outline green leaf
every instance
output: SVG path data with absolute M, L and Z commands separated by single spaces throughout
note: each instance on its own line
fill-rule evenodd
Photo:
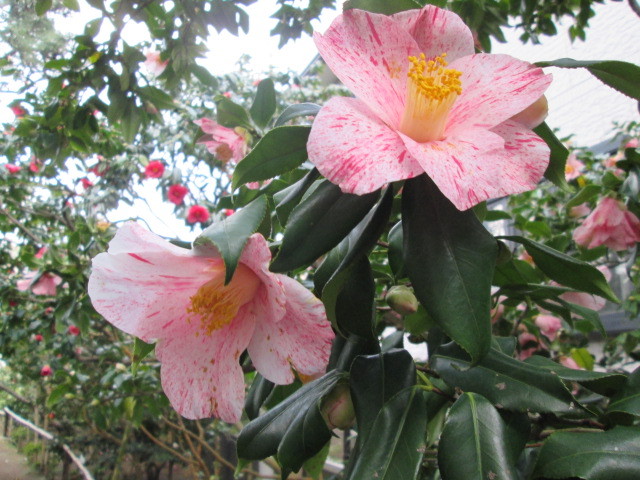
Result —
M 451 408 L 440 439 L 438 454 L 438 464 L 443 480 L 484 480 L 494 478 L 509 480 L 519 479 L 514 465 L 515 461 L 509 453 L 510 440 L 507 428 L 499 413 L 489 401 L 480 395 L 472 393 L 464 393 Z
M 410 480 L 416 478 L 425 447 L 425 436 L 427 424 L 426 406 L 427 398 L 427 392 L 419 387 L 414 387 L 403 390 L 390 399 L 383 407 L 375 420 L 368 438 L 364 443 L 359 455 L 352 459 L 353 466 L 346 480 L 374 479 L 379 480 Z
M 444 332 L 469 353 L 476 363 L 489 351 L 491 339 L 490 304 L 491 284 L 498 249 L 496 240 L 485 229 L 471 210 L 461 212 L 443 195 L 425 174 L 405 182 L 402 201 L 402 217 L 406 271 L 419 301 Z
M 566 209 L 568 210 L 573 207 L 589 201 L 597 197 L 601 190 L 601 186 L 590 184 L 583 188 L 573 197 L 568 201 L 566 205 Z
M 538 456 L 532 478 L 564 479 L 569 477 L 590 480 L 630 480 L 640 478 L 640 429 L 636 427 L 625 427 L 619 426 L 608 431 L 589 433 L 559 432 L 552 434 L 545 442 Z
M 70 9 L 71 10 L 75 11 L 79 11 L 80 10 L 80 6 L 79 5 L 78 0 L 63 0 L 63 5 Z
M 248 460 L 258 460 L 276 454 L 282 467 L 291 471 L 297 471 L 305 461 L 318 453 L 330 438 L 331 434 L 322 418 L 319 407 L 322 397 L 328 393 L 345 374 L 334 370 L 320 378 L 303 386 L 279 404 L 260 417 L 248 423 L 241 432 L 237 441 L 237 451 L 240 458 Z
M 247 394 L 244 407 L 248 417 L 252 420 L 258 417 L 260 412 L 260 409 L 274 388 L 275 384 L 271 382 L 258 373 L 254 379 Z
M 311 103 L 302 103 L 288 106 L 282 113 L 275 122 L 274 127 L 280 126 L 295 118 L 303 116 L 315 116 L 319 111 L 321 107 L 319 105 Z
M 147 86 L 138 89 L 138 92 L 143 99 L 150 102 L 159 109 L 175 109 L 177 106 L 173 98 L 168 94 L 162 90 L 158 88 L 151 86 Z
M 211 74 L 207 69 L 201 66 L 193 63 L 190 67 L 192 74 L 202 83 L 212 88 L 212 90 L 217 90 L 219 83 L 216 77 Z
M 340 279 L 337 296 L 334 301 L 335 290 L 331 289 L 331 295 L 327 295 L 323 292 L 322 301 L 330 304 L 332 308 L 327 308 L 327 316 L 337 328 L 341 332 L 345 335 L 351 333 L 367 338 L 376 338 L 373 331 L 375 315 L 374 307 L 375 285 L 369 261 L 364 254 L 345 272 L 345 279 Z M 327 302 L 327 297 L 332 299 Z
M 398 279 L 402 278 L 406 276 L 404 270 L 404 244 L 402 222 L 399 222 L 393 226 L 389 232 L 388 237 L 389 248 L 388 253 L 389 264 L 395 278 Z
M 307 191 L 320 175 L 317 169 L 313 168 L 304 177 L 294 184 L 276 193 L 273 197 L 276 204 L 276 212 L 281 225 L 286 225 L 289 216 L 294 207 L 298 204 Z
M 331 442 L 327 442 L 325 446 L 314 456 L 305 462 L 303 466 L 305 473 L 314 480 L 321 480 L 325 462 L 326 462 L 329 453 Z
M 51 408 L 61 401 L 67 393 L 71 392 L 71 385 L 67 383 L 63 383 L 63 384 L 56 386 L 51 392 L 47 398 L 46 403 L 46 408 Z
M 52 0 L 37 0 L 35 7 L 35 11 L 38 16 L 43 16 L 47 11 L 51 9 L 52 5 Z
M 550 162 L 543 176 L 551 181 L 555 185 L 564 190 L 570 193 L 571 189 L 565 180 L 565 167 L 569 152 L 565 145 L 558 139 L 554 133 L 545 122 L 534 128 L 534 132 L 542 138 L 546 142 L 550 149 Z
M 294 209 L 289 217 L 279 253 L 270 267 L 273 272 L 284 272 L 308 265 L 339 243 L 362 219 L 378 199 L 380 192 L 378 191 L 362 196 L 342 193 L 339 187 L 326 180 L 318 186 L 311 194 Z
M 343 9 L 344 11 L 355 8 L 371 12 L 389 15 L 399 12 L 412 9 L 418 9 L 422 7 L 421 4 L 413 0 L 394 0 L 392 3 L 387 0 L 347 0 L 344 4 Z
M 493 403 L 508 410 L 521 411 L 548 412 L 574 414 L 579 412 L 575 400 L 558 375 L 546 369 L 522 362 L 494 349 L 489 352 L 476 366 L 472 367 L 469 357 L 454 344 L 448 344 L 437 350 L 433 358 L 431 366 L 451 388 L 459 388 L 463 391 L 479 393 Z
M 626 384 L 623 390 L 611 400 L 606 411 L 609 413 L 623 413 L 635 416 L 636 417 L 640 417 L 640 366 L 628 377 Z
M 538 243 L 520 236 L 505 236 L 501 238 L 522 244 L 533 259 L 536 265 L 550 278 L 563 285 L 582 291 L 598 295 L 611 301 L 619 303 L 619 300 L 611 289 L 602 273 L 595 267 L 587 263 L 569 256 L 543 244 Z
M 247 111 L 241 106 L 235 103 L 229 99 L 223 96 L 216 97 L 217 118 L 218 123 L 226 127 L 233 128 L 239 126 L 250 127 L 251 125 Z
M 632 98 L 640 101 L 640 82 L 637 81 L 640 76 L 640 66 L 630 63 L 616 60 L 596 61 L 579 61 L 568 58 L 563 58 L 553 61 L 537 62 L 536 65 L 542 67 L 554 66 L 564 68 L 586 68 L 593 75 L 607 85 Z
M 193 244 L 194 249 L 205 254 L 213 247 L 220 253 L 226 267 L 225 280 L 225 285 L 231 281 L 244 247 L 248 239 L 260 226 L 267 210 L 267 201 L 265 196 L 260 196 L 249 204 L 223 220 L 213 224 L 203 231 L 196 239 Z
M 310 131 L 310 127 L 300 126 L 285 126 L 270 130 L 257 144 L 246 157 L 239 162 L 234 171 L 232 188 L 235 189 L 248 182 L 266 180 L 290 171 L 301 165 L 307 158 L 306 144 Z
M 131 370 L 134 376 L 137 372 L 140 362 L 153 351 L 155 347 L 155 343 L 148 344 L 136 337 L 134 340 L 133 354 Z
M 133 101 L 129 101 L 126 106 L 123 116 L 122 115 L 120 126 L 125 142 L 132 143 L 139 130 L 142 120 L 142 115 L 139 107 L 137 107 Z
M 258 85 L 255 98 L 250 110 L 251 117 L 257 126 L 262 128 L 266 127 L 276 111 L 276 94 L 273 79 L 268 78 L 261 81 Z

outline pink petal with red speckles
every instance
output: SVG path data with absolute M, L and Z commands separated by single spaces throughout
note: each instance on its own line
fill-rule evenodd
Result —
M 334 334 L 327 319 L 322 302 L 296 281 L 283 275 L 278 275 L 286 290 L 286 315 L 277 323 L 263 321 L 257 322 L 254 335 L 248 347 L 249 355 L 257 370 L 267 379 L 278 384 L 289 384 L 295 379 L 290 367 L 305 375 L 311 375 L 323 372 L 326 367 Z M 253 305 L 256 311 L 261 311 L 262 302 Z
M 342 190 L 349 193 L 364 194 L 374 191 L 389 182 L 415 177 L 423 173 L 423 169 L 408 152 L 397 132 L 391 129 L 371 112 L 364 103 L 356 99 L 341 97 L 334 97 L 320 111 L 313 124 L 307 147 L 309 159 L 327 179 L 340 186 Z
M 447 60 L 452 61 L 460 57 L 474 54 L 474 41 L 471 31 L 458 15 L 431 5 L 427 5 L 422 10 L 409 10 L 392 15 L 391 17 L 410 33 L 417 43 L 420 51 L 429 59 L 447 52 Z
M 491 130 L 468 130 L 463 135 L 438 142 L 418 143 L 407 137 L 402 135 L 408 150 L 416 159 L 445 196 L 460 210 L 465 210 L 485 200 L 530 190 L 535 186 L 544 173 L 549 160 L 549 149 L 542 139 L 520 124 L 513 122 L 506 122 Z
M 242 411 L 245 393 L 243 372 L 239 364 L 239 356 L 246 348 L 254 331 L 255 319 L 249 305 L 245 305 L 230 324 L 216 331 L 210 336 L 202 334 L 196 336 L 193 331 L 184 330 L 182 335 L 171 335 L 160 340 L 156 348 L 156 354 L 162 363 L 161 372 L 162 387 L 175 410 L 186 418 L 195 419 L 216 416 L 227 422 L 232 423 L 239 421 Z
M 461 71 L 462 92 L 454 104 L 449 114 L 445 135 L 464 135 L 465 130 L 481 128 L 488 129 L 500 124 L 523 110 L 539 99 L 552 81 L 551 75 L 545 75 L 541 69 L 507 55 L 489 54 L 477 54 L 461 58 L 450 63 L 449 68 Z
M 417 44 L 407 30 L 399 23 L 387 16 L 356 10 L 349 10 L 336 19 L 324 35 L 314 33 L 314 40 L 322 57 L 332 71 L 342 82 L 380 118 L 390 126 L 397 127 L 403 115 L 407 73 L 409 64 L 407 56 L 420 54 Z

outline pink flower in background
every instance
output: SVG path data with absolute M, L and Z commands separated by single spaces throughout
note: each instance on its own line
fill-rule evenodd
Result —
M 578 229 L 573 232 L 573 239 L 579 245 L 589 249 L 604 245 L 613 250 L 618 251 L 630 248 L 640 241 L 640 220 L 626 208 L 624 204 L 610 197 L 604 197 Z
M 630 140 L 626 143 L 624 148 L 637 148 L 639 144 L 639 140 L 636 138 Z
M 569 368 L 578 370 L 582 369 L 572 357 L 565 356 L 561 356 L 559 359 L 560 363 L 564 366 Z
M 535 320 L 535 325 L 539 328 L 541 333 L 545 336 L 551 341 L 555 339 L 558 331 L 562 328 L 562 322 L 560 318 L 550 315 L 538 315 Z
M 149 163 L 146 167 L 144 172 L 145 178 L 160 178 L 163 176 L 165 169 L 164 164 L 160 161 L 154 160 L 149 162 Z
M 153 75 L 158 76 L 162 74 L 166 68 L 168 64 L 169 60 L 162 61 L 160 52 L 148 50 L 145 54 L 146 59 L 143 64 L 147 70 Z
M 37 342 L 42 342 L 43 340 L 43 335 L 39 334 L 35 334 L 34 336 L 34 340 Z
M 82 185 L 85 190 L 90 188 L 94 186 L 93 182 L 92 182 L 87 178 L 85 177 L 80 180 Z
M 189 208 L 187 216 L 187 222 L 191 224 L 199 222 L 200 223 L 204 223 L 208 221 L 210 217 L 210 213 L 206 207 L 198 205 L 194 205 Z
M 322 302 L 296 281 L 284 275 L 271 273 L 268 268 L 272 257 L 265 239 L 259 234 L 252 235 L 247 242 L 232 280 L 224 287 L 225 266 L 218 254 L 206 257 L 173 245 L 134 223 L 128 223 L 121 227 L 110 244 L 109 251 L 95 256 L 88 289 L 94 307 L 114 326 L 147 342 L 157 340 L 156 354 L 161 363 L 161 377 L 163 388 L 173 406 L 181 415 L 192 419 L 216 416 L 227 422 L 236 422 L 240 418 L 245 394 L 243 372 L 238 360 L 246 348 L 256 369 L 267 379 L 278 384 L 288 384 L 294 380 L 293 368 L 305 376 L 324 372 L 334 335 L 325 314 Z
M 25 116 L 27 112 L 23 107 L 18 104 L 9 107 L 12 112 L 17 118 L 21 118 Z
M 224 210 L 224 214 L 227 218 L 235 213 L 235 210 L 233 209 L 226 209 Z
M 566 161 L 565 168 L 565 177 L 566 181 L 570 181 L 577 178 L 581 175 L 583 170 L 585 166 L 584 163 L 577 159 L 577 158 L 574 154 L 570 154 Z
M 16 165 L 10 164 L 5 164 L 4 166 L 7 171 L 11 174 L 15 174 L 21 170 L 21 167 Z
M 51 375 L 52 374 L 52 370 L 50 366 L 48 365 L 44 365 L 41 369 L 40 374 L 41 376 L 46 377 Z
M 71 335 L 76 336 L 80 335 L 81 331 L 80 330 L 77 326 L 73 325 L 72 325 L 68 327 L 68 333 Z
M 185 186 L 179 184 L 175 184 L 170 186 L 168 190 L 167 195 L 168 200 L 176 205 L 180 205 L 184 202 L 184 197 L 189 193 L 189 189 Z
M 324 105 L 314 122 L 307 146 L 310 160 L 324 176 L 349 193 L 363 194 L 374 191 L 389 182 L 416 177 L 425 171 L 446 197 L 460 210 L 468 209 L 484 200 L 533 189 L 542 176 L 549 161 L 549 148 L 528 126 L 512 118 L 539 100 L 551 81 L 551 77 L 532 65 L 506 55 L 475 54 L 471 31 L 456 14 L 429 5 L 420 10 L 411 10 L 388 16 L 350 9 L 336 19 L 324 35 L 315 33 L 314 38 L 321 55 L 333 72 L 354 93 L 356 98 L 336 97 Z
M 226 163 L 231 160 L 237 163 L 247 154 L 248 149 L 246 137 L 243 133 L 243 130 L 238 128 L 234 129 L 227 128 L 222 126 L 210 119 L 203 118 L 194 121 L 203 131 L 206 134 L 198 140 L 198 143 L 203 143 L 212 154 L 221 162 Z
M 26 291 L 30 289 L 34 295 L 41 295 L 52 296 L 56 295 L 57 287 L 62 281 L 62 278 L 52 273 L 46 273 L 42 274 L 37 282 L 33 283 L 34 279 L 39 273 L 35 271 L 30 271 L 25 274 L 23 279 L 17 281 L 17 289 L 20 291 Z
M 39 173 L 42 162 L 40 160 L 33 156 L 29 164 L 29 170 L 34 173 Z
M 45 255 L 48 250 L 49 249 L 45 246 L 42 246 L 34 256 L 36 258 L 41 259 Z
M 588 215 L 591 211 L 590 207 L 587 203 L 583 203 L 581 204 L 570 208 L 569 212 L 569 216 L 573 217 L 574 218 L 580 218 Z
M 518 342 L 521 348 L 518 357 L 520 360 L 524 360 L 532 355 L 541 348 L 545 348 L 543 344 L 540 343 L 537 337 L 533 334 L 527 331 L 518 334 Z
M 558 297 L 568 302 L 572 303 L 597 311 L 601 310 L 606 305 L 606 300 L 598 296 L 583 292 L 566 292 Z M 608 266 L 602 265 L 597 267 L 603 274 L 608 283 L 612 276 Z

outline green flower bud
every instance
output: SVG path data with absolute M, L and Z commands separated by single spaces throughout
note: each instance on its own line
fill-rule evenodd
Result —
M 418 309 L 418 301 L 410 288 L 406 286 L 394 286 L 387 292 L 386 299 L 389 306 L 396 312 L 404 316 L 414 314 Z
M 330 431 L 336 428 L 344 430 L 353 426 L 355 419 L 355 415 L 350 393 L 349 383 L 343 382 L 337 384 L 329 394 L 322 400 L 321 413 Z

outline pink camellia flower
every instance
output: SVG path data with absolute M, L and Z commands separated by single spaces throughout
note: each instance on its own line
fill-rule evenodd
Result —
M 411 10 L 388 16 L 353 9 L 345 12 L 335 20 L 324 35 L 314 33 L 314 40 L 324 60 L 341 81 L 355 94 L 356 98 L 333 97 L 320 111 L 314 122 L 307 146 L 309 157 L 323 175 L 346 192 L 360 194 L 372 192 L 389 182 L 416 177 L 425 171 L 446 197 L 460 210 L 468 209 L 484 200 L 533 189 L 542 176 L 549 161 L 549 150 L 544 141 L 531 131 L 530 127 L 512 118 L 539 100 L 551 81 L 551 77 L 532 65 L 506 55 L 475 54 L 471 31 L 456 14 L 427 4 L 422 10 Z
M 202 130 L 206 134 L 198 140 L 198 143 L 203 143 L 212 154 L 221 162 L 226 163 L 231 160 L 237 163 L 246 155 L 248 150 L 246 134 L 242 128 L 231 129 L 222 126 L 210 119 L 204 118 L 194 121 Z
M 545 348 L 544 347 L 535 335 L 527 331 L 518 334 L 518 342 L 521 348 L 518 357 L 520 360 L 524 360 L 532 355 L 541 348 Z
M 41 369 L 40 374 L 41 376 L 46 377 L 51 375 L 52 374 L 52 370 L 50 366 L 48 365 L 44 365 Z
M 11 174 L 15 174 L 21 170 L 21 167 L 17 165 L 9 164 L 5 164 L 4 166 L 7 171 Z
M 598 296 L 583 292 L 566 292 L 558 297 L 568 302 L 572 303 L 597 311 L 601 310 L 606 305 L 606 300 Z M 608 283 L 611 278 L 611 273 L 609 269 L 605 264 L 597 267 L 603 274 Z
M 158 76 L 162 74 L 166 68 L 168 64 L 169 60 L 162 61 L 160 52 L 150 50 L 145 52 L 146 59 L 143 64 L 149 73 Z
M 173 406 L 181 415 L 192 419 L 216 416 L 227 422 L 238 422 L 243 407 L 244 389 L 243 373 L 238 359 L 246 348 L 256 369 L 267 379 L 278 384 L 289 384 L 295 379 L 291 368 L 307 376 L 324 371 L 334 335 L 326 317 L 322 303 L 296 281 L 284 275 L 271 273 L 268 268 L 272 257 L 265 239 L 259 234 L 252 235 L 247 242 L 232 280 L 228 285 L 224 285 L 225 267 L 220 255 L 203 256 L 168 243 L 135 223 L 128 223 L 119 229 L 109 246 L 109 251 L 95 257 L 87 291 L 96 310 L 118 328 L 147 342 L 157 341 L 156 354 L 161 364 L 161 377 L 163 388 Z
M 42 342 L 43 340 L 43 335 L 39 334 L 35 334 L 34 336 L 34 340 L 37 342 Z
M 12 112 L 17 118 L 21 118 L 25 116 L 27 112 L 23 107 L 18 104 L 9 107 Z
M 591 211 L 591 210 L 589 206 L 586 202 L 579 205 L 571 207 L 569 211 L 569 216 L 573 217 L 574 218 L 580 218 L 588 215 Z
M 185 186 L 179 184 L 175 184 L 170 186 L 168 190 L 167 195 L 168 200 L 176 205 L 180 205 L 184 202 L 184 197 L 189 193 L 189 189 Z
M 582 369 L 572 357 L 565 356 L 561 356 L 559 359 L 560 363 L 564 366 L 569 368 L 578 370 Z
M 41 295 L 52 296 L 56 295 L 57 287 L 62 281 L 62 278 L 52 273 L 45 273 L 41 275 L 39 280 L 34 284 L 33 281 L 39 272 L 34 271 L 30 271 L 25 274 L 23 279 L 17 281 L 17 289 L 20 291 L 26 291 L 30 289 L 34 295 Z
M 191 224 L 199 222 L 200 223 L 204 223 L 208 221 L 210 217 L 210 213 L 206 207 L 199 205 L 194 205 L 189 208 L 187 216 L 187 222 Z
M 164 164 L 158 160 L 154 160 L 149 162 L 149 163 L 146 167 L 144 172 L 145 178 L 160 178 L 163 176 L 165 169 Z
M 37 158 L 36 157 L 32 157 L 30 162 L 29 165 L 29 170 L 34 173 L 38 173 L 40 171 L 40 167 L 42 162 Z
M 573 239 L 579 245 L 591 249 L 603 244 L 613 250 L 618 251 L 630 248 L 640 241 L 640 220 L 633 213 L 629 212 L 624 204 L 610 197 L 604 197 L 578 229 L 573 232 Z
M 80 335 L 81 331 L 80 330 L 77 326 L 73 325 L 70 325 L 68 328 L 68 333 L 71 335 L 76 336 Z
M 633 138 L 626 143 L 624 148 L 637 148 L 639 144 L 639 140 L 637 138 Z
M 94 186 L 93 182 L 92 182 L 87 178 L 85 177 L 80 180 L 82 185 L 84 189 L 88 189 Z
M 227 218 L 235 213 L 235 210 L 233 209 L 226 209 L 224 210 L 224 214 Z
M 535 320 L 535 325 L 539 328 L 541 333 L 545 336 L 551 341 L 555 339 L 558 331 L 562 328 L 562 322 L 560 318 L 550 315 L 538 315 Z
M 34 256 L 35 258 L 39 259 L 43 258 L 47 251 L 48 251 L 48 247 L 44 246 L 42 246 Z
M 577 159 L 577 158 L 574 154 L 570 154 L 566 161 L 565 168 L 565 176 L 566 182 L 577 178 L 581 175 L 583 170 L 585 166 L 584 163 Z

